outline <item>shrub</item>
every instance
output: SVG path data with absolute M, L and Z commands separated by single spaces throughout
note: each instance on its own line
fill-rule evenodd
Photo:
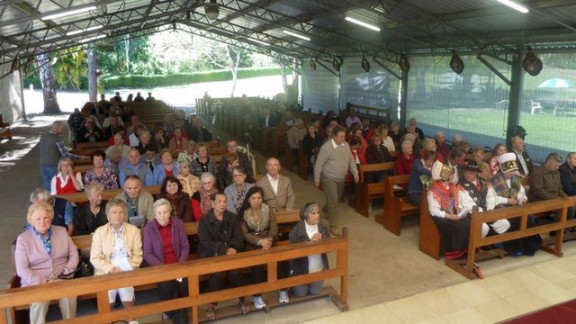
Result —
M 165 86 L 170 86 L 194 83 L 205 82 L 225 81 L 232 80 L 232 75 L 230 71 L 226 70 L 217 70 L 213 71 L 190 73 L 181 73 L 161 75 L 126 75 L 107 77 L 101 78 L 101 82 L 106 89 L 125 88 L 149 88 Z M 281 74 L 281 68 L 241 68 L 238 72 L 238 79 L 275 75 Z

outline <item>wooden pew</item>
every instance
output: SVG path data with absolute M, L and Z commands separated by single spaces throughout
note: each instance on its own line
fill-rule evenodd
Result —
M 563 255 L 562 248 L 562 242 L 568 238 L 573 239 L 576 235 L 573 233 L 565 234 L 564 229 L 570 228 L 576 226 L 576 219 L 567 220 L 568 208 L 576 205 L 576 197 L 570 197 L 566 198 L 559 198 L 531 203 L 521 206 L 516 206 L 497 209 L 480 213 L 477 207 L 473 209 L 471 217 L 470 237 L 469 241 L 467 257 L 465 261 L 446 260 L 446 265 L 469 279 L 477 278 L 473 272 L 473 267 L 474 263 L 483 259 L 483 253 L 478 253 L 477 249 L 481 247 L 535 235 L 542 234 L 547 234 L 552 231 L 556 232 L 556 236 L 544 241 L 541 249 L 547 252 L 559 257 Z M 482 222 L 490 223 L 502 219 L 509 219 L 519 217 L 521 218 L 520 227 L 518 230 L 481 238 Z M 557 221 L 547 224 L 528 228 L 529 220 L 533 215 L 540 214 L 548 214 L 552 212 L 556 212 L 558 216 Z
M 338 308 L 344 311 L 348 310 L 348 253 L 349 245 L 348 230 L 344 228 L 342 237 L 325 239 L 320 241 L 274 247 L 266 251 L 258 250 L 231 255 L 208 258 L 174 264 L 138 269 L 132 271 L 56 282 L 37 286 L 13 289 L 0 290 L 0 324 L 7 323 L 6 314 L 14 312 L 15 307 L 26 305 L 39 300 L 54 300 L 74 294 L 78 296 L 92 294 L 97 296 L 97 313 L 77 317 L 71 321 L 77 322 L 96 323 L 112 322 L 131 317 L 139 317 L 162 313 L 173 309 L 192 308 L 192 323 L 199 323 L 199 306 L 215 302 L 288 288 L 298 285 L 335 278 L 340 279 L 340 293 L 336 292 L 334 288 L 327 286 L 323 289 L 321 296 L 329 295 Z M 108 290 L 128 285 L 141 286 L 184 277 L 188 279 L 189 287 L 189 297 L 160 302 L 154 302 L 127 309 L 112 310 L 108 302 Z M 215 292 L 200 292 L 200 278 L 213 273 L 250 267 L 264 263 L 268 269 L 267 282 L 235 288 L 226 289 Z M 337 260 L 334 267 L 329 270 L 287 278 L 277 279 L 277 264 L 288 259 L 299 258 L 321 253 L 335 253 Z M 221 307 L 217 312 L 219 320 L 226 310 Z M 292 298 L 290 303 L 306 299 Z
M 286 154 L 288 160 L 286 164 L 286 168 L 291 170 L 291 150 L 288 144 L 287 136 L 287 132 L 290 128 L 287 126 L 275 126 L 272 136 L 272 156 L 279 158 L 282 153 Z
M 395 189 L 395 186 L 403 185 L 407 185 L 411 175 L 400 175 L 398 176 L 391 176 L 386 178 L 385 183 L 384 197 L 385 201 L 384 208 L 384 213 L 376 216 L 376 220 L 383 223 L 384 228 L 397 235 L 400 235 L 401 231 L 401 220 L 403 216 L 416 214 L 419 212 L 419 208 L 408 201 L 406 197 L 406 191 L 404 190 Z
M 86 194 L 83 192 L 79 192 L 75 193 L 67 194 L 62 194 L 56 195 L 56 197 L 64 199 L 70 202 L 79 203 L 87 202 L 88 200 Z M 121 189 L 117 189 L 115 190 L 104 190 L 102 193 L 102 200 L 109 200 L 115 197 L 124 191 Z M 152 186 L 150 187 L 142 187 L 142 189 L 153 195 L 160 195 L 160 186 Z
M 395 167 L 395 162 L 386 162 L 382 163 L 360 165 L 359 170 L 359 181 L 356 185 L 356 196 L 354 200 L 354 207 L 357 212 L 366 217 L 369 217 L 369 213 L 371 200 L 384 198 L 385 184 L 386 183 L 382 182 L 366 183 L 366 176 L 371 173 L 388 172 L 393 172 Z
M 346 104 L 346 110 L 354 110 L 359 118 L 362 119 L 366 118 L 375 123 L 381 123 L 385 121 L 391 120 L 391 108 L 379 108 L 359 105 L 348 102 Z
M 302 178 L 305 180 L 309 180 L 309 173 L 311 172 L 311 168 L 313 172 L 313 167 L 307 157 L 303 150 L 302 141 L 299 141 L 298 162 L 298 167 L 297 174 Z M 314 151 L 315 158 L 317 158 L 319 149 L 315 148 Z
M 442 255 L 441 241 L 440 234 L 429 212 L 427 197 L 426 196 L 427 192 L 422 192 L 420 213 L 419 250 L 435 259 L 439 259 Z M 529 189 L 529 177 L 519 179 L 526 191 Z
M 438 260 L 442 255 L 441 239 L 440 234 L 432 217 L 429 212 L 429 209 L 427 197 L 427 191 L 423 191 L 421 197 L 420 216 L 419 245 L 419 250 Z
M 72 149 L 83 150 L 93 150 L 100 149 L 104 150 L 110 146 L 108 141 L 88 142 L 79 142 L 73 141 L 72 145 L 73 145 Z

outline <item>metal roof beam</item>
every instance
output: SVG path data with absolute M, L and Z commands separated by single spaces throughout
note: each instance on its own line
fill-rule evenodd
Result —
M 188 9 L 179 5 L 174 2 L 170 2 L 170 6 L 163 12 L 146 17 L 139 13 L 133 8 L 129 10 L 122 11 L 109 14 L 107 17 L 110 23 L 114 17 L 118 22 L 114 24 L 109 24 L 105 26 L 105 29 L 110 31 L 112 36 L 128 33 L 122 30 L 121 28 L 125 27 L 131 31 L 143 29 L 140 23 L 147 21 L 159 21 L 151 26 L 159 26 L 180 18 Z M 72 36 L 73 37 L 63 36 L 47 39 L 45 38 L 37 42 L 32 42 L 28 45 L 28 49 L 32 49 L 33 56 L 37 54 L 35 47 L 46 45 L 50 45 L 42 52 L 47 52 L 53 50 L 54 44 L 58 43 L 59 46 L 67 46 L 68 43 L 79 45 L 77 40 L 87 35 L 85 33 Z M 0 49 L 0 55 L 5 55 L 17 51 L 14 49 Z M 131 15 L 139 15 L 140 18 L 129 20 Z M 123 17 L 123 13 L 128 12 L 130 13 L 128 18 Z M 34 37 L 38 39 L 35 35 L 27 34 L 31 37 Z M 102 30 L 92 32 L 95 33 L 102 32 Z M 146 29 L 150 28 L 151 25 L 147 25 Z M 44 29 L 47 34 L 49 29 Z
M 207 30 L 218 30 L 229 34 L 238 35 L 239 37 L 252 38 L 265 42 L 273 46 L 284 50 L 288 50 L 299 54 L 298 57 L 318 57 L 325 60 L 332 60 L 332 54 L 309 47 L 291 42 L 283 39 L 262 33 L 259 33 L 251 29 L 220 20 L 215 21 L 211 23 L 205 16 L 196 12 L 191 12 L 191 21 L 180 21 L 180 23 L 199 28 L 203 28 Z
M 253 52 L 272 57 L 282 62 L 283 64 L 288 65 L 292 64 L 292 60 L 284 54 L 270 49 L 251 44 L 247 42 L 234 39 L 227 36 L 201 29 L 188 25 L 185 23 L 179 23 L 178 29 L 187 32 L 191 34 L 209 39 L 223 43 L 240 48 Z M 179 25 L 184 25 L 184 28 L 183 28 Z

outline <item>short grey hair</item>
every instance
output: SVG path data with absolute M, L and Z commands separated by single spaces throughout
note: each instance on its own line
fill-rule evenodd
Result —
M 153 210 L 154 215 L 155 214 L 158 207 L 163 206 L 167 206 L 170 212 L 171 210 L 171 204 L 167 199 L 163 198 L 162 198 L 155 201 L 152 206 Z
M 307 219 L 308 215 L 315 210 L 319 210 L 319 207 L 317 203 L 313 202 L 311 203 L 309 203 L 302 207 L 300 214 L 301 219 Z
M 401 146 L 402 152 L 406 152 L 405 151 L 408 146 L 413 146 L 414 144 L 414 142 L 409 140 L 406 140 L 402 142 Z
M 109 212 L 112 207 L 114 207 L 118 206 L 123 208 L 126 213 L 127 211 L 127 206 L 125 202 L 121 199 L 117 198 L 112 198 L 114 199 L 109 200 L 107 204 L 106 203 L 106 207 L 105 211 L 107 216 Z
M 30 194 L 30 198 L 29 198 L 32 203 L 37 200 L 48 201 L 52 199 L 51 193 L 50 192 L 43 188 L 37 188 Z
M 545 163 L 554 162 L 558 163 L 562 163 L 562 159 L 560 155 L 557 153 L 550 153 L 546 158 Z
M 203 183 L 205 179 L 209 179 L 213 182 L 215 183 L 216 179 L 214 175 L 210 172 L 206 172 L 202 174 L 200 178 L 201 182 Z

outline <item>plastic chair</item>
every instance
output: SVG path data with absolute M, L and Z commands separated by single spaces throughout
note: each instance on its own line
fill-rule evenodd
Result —
M 535 115 L 534 114 L 536 110 L 540 110 L 541 113 L 542 111 L 542 106 L 540 102 L 538 102 L 531 100 L 531 115 Z
M 565 113 L 567 105 L 567 102 L 565 101 L 556 101 L 556 102 L 553 114 L 555 117 L 561 110 L 564 114 Z

